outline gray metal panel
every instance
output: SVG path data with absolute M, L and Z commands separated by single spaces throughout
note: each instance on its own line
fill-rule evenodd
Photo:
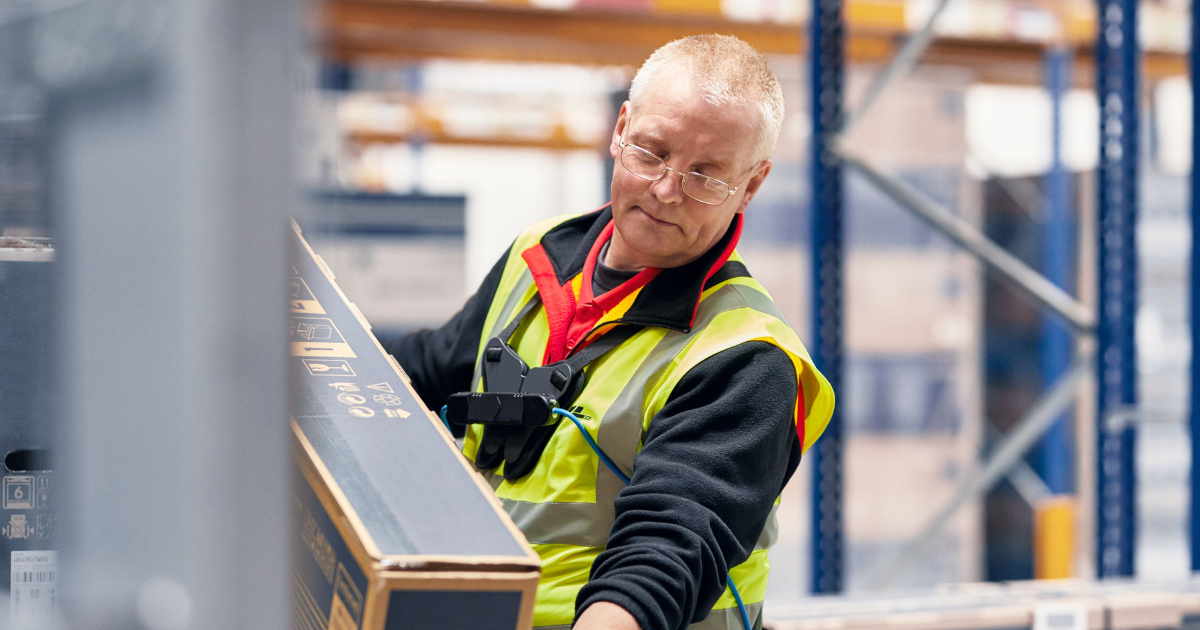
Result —
M 291 204 L 292 94 L 300 5 L 289 1 L 195 0 L 91 0 L 65 4 L 33 23 L 33 64 L 50 96 L 48 126 L 51 200 L 61 271 L 55 322 L 56 416 L 64 419 L 63 487 L 71 491 L 60 596 L 69 603 L 71 628 L 171 627 L 280 629 L 288 625 L 289 514 L 285 344 L 287 207 Z
M 405 195 L 370 193 L 324 192 L 313 195 L 312 214 L 303 224 L 307 232 L 374 234 L 435 235 L 464 235 L 465 231 L 466 197 L 462 195 L 431 195 L 415 194 Z

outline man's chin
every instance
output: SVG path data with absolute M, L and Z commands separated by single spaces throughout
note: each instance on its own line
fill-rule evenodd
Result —
M 660 230 L 665 230 L 678 228 L 675 224 L 657 218 L 639 207 L 633 207 L 632 212 L 636 213 L 643 223 L 648 224 L 652 228 Z
M 642 263 L 652 267 L 662 267 L 668 261 L 678 254 L 670 248 L 671 240 L 665 239 L 653 232 L 644 232 L 640 231 L 632 238 L 627 240 L 627 245 L 636 251 Z
M 660 267 L 677 256 L 680 247 L 679 238 L 680 234 L 678 226 L 655 220 L 636 206 L 617 216 L 616 228 L 620 233 L 624 244 L 637 255 L 640 264 L 653 267 Z

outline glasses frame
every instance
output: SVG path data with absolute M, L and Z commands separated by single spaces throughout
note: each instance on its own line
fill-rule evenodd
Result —
M 737 187 L 731 187 L 724 181 L 695 172 L 686 173 L 669 167 L 664 160 L 653 152 L 622 139 L 618 142 L 621 149 L 618 159 L 624 169 L 640 179 L 651 182 L 661 181 L 668 171 L 678 174 L 681 178 L 680 189 L 688 198 L 706 205 L 717 206 L 721 205 L 740 189 L 741 185 L 749 176 L 758 165 L 751 169 L 742 179 Z M 710 202 L 698 199 L 687 193 L 683 186 L 688 175 L 718 183 L 726 189 L 726 197 L 719 202 Z M 626 148 L 632 148 L 642 152 L 654 158 L 661 164 L 663 169 L 657 178 L 646 177 L 635 172 L 624 164 L 623 157 Z

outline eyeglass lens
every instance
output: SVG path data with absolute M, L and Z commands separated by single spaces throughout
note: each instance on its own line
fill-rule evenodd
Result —
M 666 164 L 657 156 L 634 145 L 626 144 L 621 153 L 621 161 L 624 167 L 638 177 L 652 181 L 660 179 L 666 172 Z M 720 181 L 689 172 L 683 179 L 682 187 L 685 194 L 698 201 L 715 205 L 724 202 L 729 194 L 729 189 Z

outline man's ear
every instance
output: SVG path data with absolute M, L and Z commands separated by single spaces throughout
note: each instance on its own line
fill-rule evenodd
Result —
M 622 105 L 613 132 L 610 145 L 610 155 L 615 160 L 617 159 L 620 151 L 620 142 L 625 131 L 626 125 L 628 124 L 630 109 L 630 103 L 627 99 Z
M 772 160 L 768 158 L 762 162 L 756 167 L 756 171 L 747 181 L 745 185 L 745 194 L 736 212 L 741 213 L 745 211 L 753 197 L 754 197 L 772 168 L 773 164 Z

